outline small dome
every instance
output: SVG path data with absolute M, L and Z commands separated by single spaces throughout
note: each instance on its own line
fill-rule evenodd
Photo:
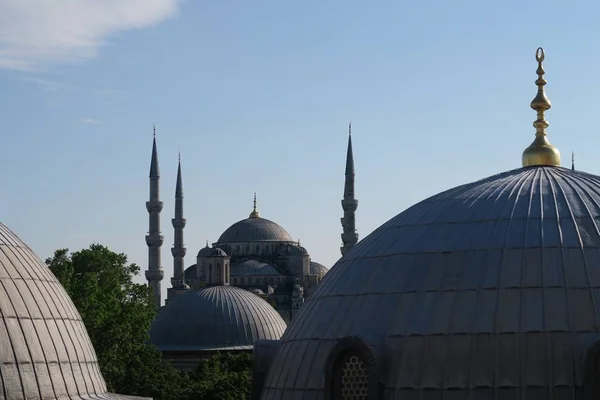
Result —
M 226 257 L 227 255 L 225 251 L 219 248 L 212 248 L 207 246 L 207 247 L 201 249 L 198 253 L 198 257 Z
M 210 257 L 212 254 L 212 248 L 207 245 L 207 246 L 203 248 L 198 252 L 197 256 L 200 257 Z
M 254 289 L 252 289 L 251 292 L 256 295 L 262 295 L 266 294 L 260 289 L 256 288 Z
M 312 261 L 310 263 L 310 274 L 313 275 L 323 276 L 329 271 L 326 267 L 319 263 Z
M 96 398 L 131 399 L 135 397 L 108 394 L 97 360 L 95 352 L 80 315 L 65 290 L 49 269 L 31 249 L 4 225 L 0 222 L 0 312 L 1 318 L 0 341 L 1 387 L 0 398 L 15 399 L 38 399 Z
M 285 229 L 276 223 L 267 219 L 259 217 L 252 217 L 237 222 L 228 228 L 219 238 L 218 243 L 247 242 L 262 242 L 266 241 L 273 242 L 295 242 Z
M 540 166 L 517 169 L 445 191 L 416 204 L 379 227 L 336 263 L 304 305 L 281 340 L 281 345 L 264 384 L 263 399 L 299 398 L 305 396 L 324 398 L 326 376 L 338 345 L 355 346 L 359 337 L 373 353 L 362 352 L 367 363 L 369 354 L 377 354 L 376 363 L 380 366 L 381 398 L 396 399 L 419 397 L 467 399 L 501 397 L 551 398 L 580 399 L 586 356 L 594 344 L 600 345 L 600 309 L 598 305 L 600 281 L 600 177 L 559 167 Z
M 213 257 L 227 257 L 227 255 L 225 251 L 220 248 L 214 248 L 212 254 Z
M 215 286 L 204 289 L 192 291 L 174 299 L 160 311 L 150 329 L 150 341 L 161 351 L 194 351 L 226 349 L 239 350 L 252 348 L 255 341 L 259 339 L 279 339 L 286 328 L 286 324 L 276 310 L 263 299 L 248 291 L 232 286 Z

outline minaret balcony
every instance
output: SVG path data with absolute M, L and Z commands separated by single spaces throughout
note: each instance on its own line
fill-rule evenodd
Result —
M 187 250 L 185 247 L 176 247 L 174 246 L 171 250 L 172 256 L 175 258 L 181 258 L 185 257 Z
M 358 206 L 358 200 L 353 198 L 343 198 L 341 202 L 342 207 L 344 211 L 356 211 Z
M 164 236 L 159 234 L 150 234 L 145 236 L 147 246 L 150 247 L 161 247 L 164 241 Z
M 147 201 L 146 204 L 147 211 L 151 213 L 154 212 L 161 212 L 163 208 L 163 203 L 162 201 L 150 200 L 152 201 Z
M 174 228 L 179 229 L 183 229 L 186 225 L 187 220 L 184 218 L 179 219 L 175 218 L 172 219 L 172 224 Z
M 162 281 L 164 277 L 164 273 L 163 269 L 150 269 L 145 271 L 145 274 L 146 280 L 151 281 Z
M 341 236 L 342 242 L 345 244 L 353 244 L 357 243 L 359 237 L 357 233 L 351 232 L 345 232 L 341 234 Z

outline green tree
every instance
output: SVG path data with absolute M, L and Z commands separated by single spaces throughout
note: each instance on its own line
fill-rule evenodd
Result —
M 191 378 L 194 382 L 196 398 L 206 400 L 243 400 L 249 398 L 251 385 L 252 357 L 247 353 L 218 353 L 212 357 L 201 361 L 195 373 Z
M 150 292 L 146 285 L 137 284 L 132 281 L 133 276 L 138 274 L 140 269 L 136 264 L 128 264 L 126 254 L 118 254 L 99 244 L 93 244 L 88 248 L 69 254 L 67 249 L 57 250 L 52 258 L 47 258 L 46 263 L 65 288 L 80 313 L 96 351 L 101 370 L 110 391 L 132 395 L 149 396 L 159 399 L 178 399 L 177 395 L 181 394 L 178 388 L 186 385 L 190 378 L 181 374 L 161 359 L 159 352 L 152 346 L 147 344 L 149 328 L 156 311 Z
M 47 259 L 46 263 L 65 288 L 80 313 L 96 351 L 102 372 L 110 391 L 122 394 L 151 397 L 157 400 L 241 400 L 248 398 L 251 384 L 251 357 L 248 353 L 234 354 L 222 353 L 200 362 L 196 371 L 179 371 L 163 360 L 154 346 L 148 344 L 150 325 L 156 314 L 151 292 L 146 285 L 137 284 L 131 279 L 141 271 L 137 265 L 128 263 L 126 255 L 118 254 L 99 244 L 93 244 L 88 248 L 69 254 L 67 249 L 56 250 L 53 257 Z

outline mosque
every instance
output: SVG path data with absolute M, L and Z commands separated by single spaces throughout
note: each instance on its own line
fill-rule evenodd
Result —
M 537 94 L 530 105 L 536 112 L 534 142 L 522 153 L 522 167 L 450 189 L 417 203 L 383 224 L 349 251 L 330 270 L 279 340 L 262 340 L 255 342 L 252 399 L 272 400 L 295 399 L 313 400 L 448 399 L 545 399 L 567 400 L 600 398 L 600 177 L 560 166 L 560 152 L 547 140 L 545 112 L 552 106 L 545 93 L 544 51 L 537 49 Z
M 187 253 L 183 241 L 186 222 L 183 213 L 183 184 L 181 164 L 179 160 L 175 193 L 175 213 L 172 223 L 174 230 L 174 244 L 172 250 L 174 271 L 164 308 L 160 306 L 161 281 L 164 275 L 161 265 L 161 247 L 164 240 L 160 230 L 160 214 L 164 205 L 160 200 L 160 176 L 156 138 L 154 134 L 150 172 L 150 198 L 146 205 L 149 215 L 149 230 L 146 240 L 149 251 L 149 265 L 146 276 L 160 310 L 150 329 L 150 342 L 156 346 L 164 358 L 180 369 L 194 369 L 200 360 L 219 352 L 251 352 L 256 340 L 278 340 L 296 314 L 327 272 L 327 268 L 312 260 L 307 250 L 280 225 L 260 215 L 255 194 L 253 208 L 248 217 L 231 225 L 211 247 L 208 243 L 198 251 L 195 264 L 185 268 L 184 258 Z M 342 207 L 344 211 L 341 255 L 349 251 L 358 241 L 355 225 L 355 215 L 358 205 L 354 192 L 354 162 L 351 137 L 351 125 L 349 131 Z
M 225 230 L 218 240 L 210 246 L 207 240 L 206 246 L 198 251 L 195 264 L 185 268 L 184 258 L 186 254 L 184 243 L 184 229 L 187 222 L 183 214 L 183 186 L 181 164 L 179 159 L 175 195 L 175 213 L 172 223 L 174 230 L 174 244 L 172 250 L 174 272 L 165 304 L 190 291 L 205 287 L 222 261 L 227 264 L 227 273 L 232 279 L 227 283 L 250 291 L 269 301 L 286 321 L 290 321 L 298 311 L 305 299 L 327 273 L 327 267 L 312 260 L 308 251 L 279 224 L 260 215 L 255 194 L 253 208 L 248 218 L 238 221 Z M 161 284 L 164 274 L 161 264 L 161 248 L 164 238 L 161 232 L 160 216 L 163 206 L 160 196 L 160 174 L 155 133 L 153 141 L 150 172 L 150 197 L 146 205 L 149 215 L 149 229 L 146 239 L 148 250 L 148 269 L 145 274 L 159 308 L 161 307 Z M 343 212 L 342 255 L 351 249 L 358 241 L 355 225 L 355 213 L 359 204 L 354 194 L 354 164 L 350 125 L 346 162 L 344 192 L 342 203 Z

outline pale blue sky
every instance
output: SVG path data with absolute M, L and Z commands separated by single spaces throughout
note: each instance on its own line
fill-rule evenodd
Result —
M 313 259 L 330 267 L 339 258 L 341 205 L 348 121 L 352 119 L 358 199 L 357 227 L 361 238 L 415 202 L 447 188 L 520 166 L 521 151 L 533 140 L 535 114 L 528 106 L 535 93 L 535 48 L 546 48 L 547 93 L 554 106 L 548 113 L 550 139 L 562 152 L 564 165 L 570 165 L 570 150 L 575 150 L 578 169 L 600 174 L 597 157 L 600 141 L 594 117 L 600 112 L 598 54 L 600 2 L 540 2 L 436 1 L 205 1 L 139 0 L 95 2 L 84 0 L 50 10 L 39 0 L 26 7 L 17 0 L 0 0 L 0 126 L 1 138 L 0 177 L 2 222 L 17 232 L 43 259 L 62 246 L 77 250 L 97 241 L 125 254 L 146 269 L 146 249 L 148 178 L 153 122 L 156 126 L 162 179 L 165 287 L 170 286 L 173 202 L 178 149 L 182 154 L 185 200 L 187 265 L 194 264 L 195 254 L 207 240 L 215 241 L 228 226 L 250 214 L 253 191 L 258 192 L 260 214 L 281 224 L 307 248 Z

